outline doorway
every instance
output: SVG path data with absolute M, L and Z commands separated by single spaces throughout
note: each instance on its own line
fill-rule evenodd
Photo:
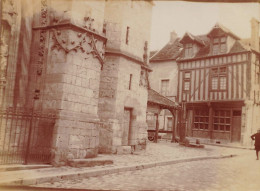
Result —
M 128 146 L 130 142 L 131 134 L 131 121 L 132 109 L 128 108 L 125 108 L 124 111 L 124 121 L 123 125 L 122 140 L 122 145 L 124 146 Z
M 234 110 L 233 112 L 232 123 L 232 127 L 231 142 L 240 142 L 241 136 L 241 110 Z

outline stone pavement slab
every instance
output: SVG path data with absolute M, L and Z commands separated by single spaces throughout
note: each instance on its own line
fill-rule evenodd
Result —
M 196 191 L 260 191 L 260 183 L 259 179 L 260 175 L 260 160 L 255 160 L 254 151 L 250 151 L 246 154 L 237 156 L 238 157 L 227 158 L 216 160 L 200 160 L 164 166 L 159 166 L 142 170 L 130 171 L 106 175 L 102 176 L 71 180 L 63 180 L 58 182 L 39 184 L 35 186 L 39 187 L 51 188 L 84 189 L 107 190 L 153 190 Z

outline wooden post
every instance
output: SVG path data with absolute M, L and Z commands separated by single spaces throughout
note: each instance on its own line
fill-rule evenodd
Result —
M 175 135 L 176 137 L 175 132 L 176 127 L 175 129 L 176 125 L 177 117 L 177 112 L 175 112 L 175 116 L 173 111 L 172 110 L 171 112 L 173 116 L 172 117 L 172 138 L 171 142 L 175 143 L 173 142 L 175 142 Z
M 159 114 L 155 114 L 156 116 L 156 126 L 155 137 L 154 142 L 157 143 L 158 142 L 158 138 L 159 124 Z
M 211 105 L 209 103 L 209 130 L 210 136 L 209 134 L 211 140 L 212 138 L 213 140 L 213 110 Z
M 186 103 L 184 102 L 182 102 L 182 107 L 180 119 L 181 124 L 180 125 L 180 142 L 184 142 L 186 134 Z

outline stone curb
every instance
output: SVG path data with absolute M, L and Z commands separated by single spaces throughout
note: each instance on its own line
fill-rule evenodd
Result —
M 212 143 L 202 143 L 205 145 L 215 146 L 222 147 L 230 148 L 241 149 L 250 150 L 254 150 L 254 148 L 250 147 L 235 146 L 229 145 L 214 144 Z
M 236 155 L 230 154 L 232 155 L 219 155 L 213 156 L 197 157 L 178 159 L 171 160 L 158 162 L 150 163 L 146 163 L 138 165 L 125 166 L 121 167 L 110 167 L 103 169 L 96 169 L 82 171 L 78 173 L 76 172 L 66 172 L 62 174 L 58 175 L 50 175 L 43 177 L 37 177 L 24 179 L 20 179 L 3 182 L 0 183 L 0 185 L 32 185 L 44 183 L 49 182 L 53 182 L 70 179 L 85 178 L 93 177 L 122 172 L 140 170 L 154 167 L 158 166 L 162 166 L 180 163 L 187 162 L 196 161 L 200 160 L 215 159 L 228 158 L 236 156 L 238 155 Z
M 0 172 L 9 171 L 25 170 L 30 170 L 35 169 L 46 168 L 53 167 L 50 165 L 6 165 L 4 166 L 0 166 Z

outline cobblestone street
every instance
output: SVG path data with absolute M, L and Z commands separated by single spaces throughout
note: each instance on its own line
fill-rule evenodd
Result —
M 215 159 L 182 163 L 171 165 L 151 168 L 143 170 L 132 171 L 113 174 L 85 179 L 69 180 L 52 183 L 48 183 L 37 185 L 41 187 L 74 188 L 105 190 L 156 190 L 201 191 L 217 191 L 221 190 L 226 191 L 260 191 L 260 185 L 259 179 L 260 175 L 260 161 L 255 161 L 255 154 L 253 150 L 244 150 L 242 154 L 233 158 L 219 159 Z M 235 150 L 242 151 L 239 149 L 233 149 Z

